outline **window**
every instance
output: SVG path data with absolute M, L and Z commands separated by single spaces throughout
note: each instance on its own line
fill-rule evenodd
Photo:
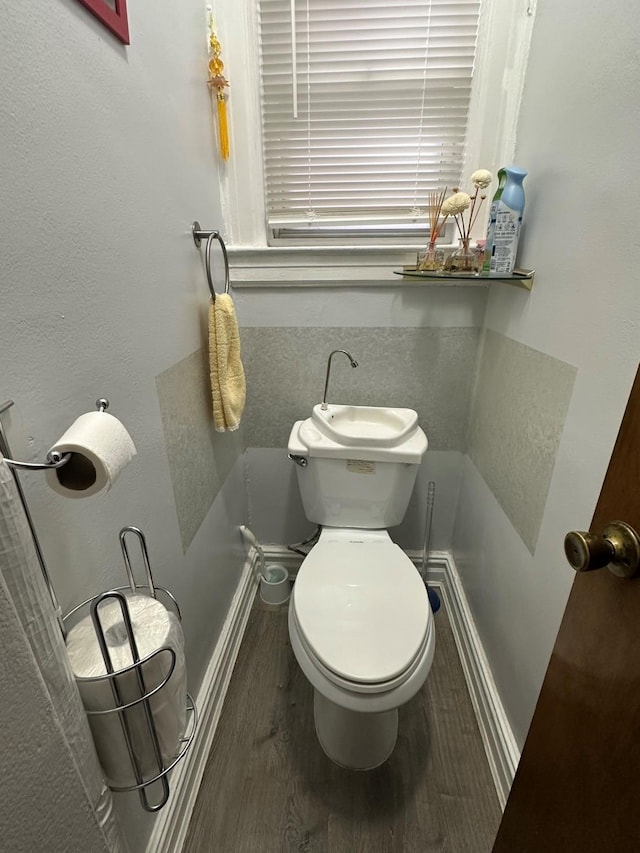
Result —
M 481 167 L 494 171 L 512 160 L 518 112 L 534 16 L 534 0 L 403 0 L 385 4 L 377 0 L 216 0 L 215 14 L 230 85 L 231 159 L 220 171 L 226 235 L 237 281 L 283 281 L 282 268 L 290 265 L 292 281 L 343 280 L 342 271 L 326 278 L 321 268 L 357 265 L 359 248 L 367 252 L 367 261 L 387 267 L 407 255 L 407 246 L 422 246 L 425 226 L 425 192 L 430 188 L 467 184 L 470 173 Z M 303 265 L 315 267 L 315 276 L 300 273 Z
M 380 0 L 259 0 L 259 36 L 261 51 L 262 136 L 264 153 L 266 220 L 271 238 L 315 238 L 348 232 L 355 236 L 389 234 L 414 240 L 423 232 L 427 191 L 459 185 L 463 166 L 480 7 L 479 0 L 405 0 L 401 4 Z

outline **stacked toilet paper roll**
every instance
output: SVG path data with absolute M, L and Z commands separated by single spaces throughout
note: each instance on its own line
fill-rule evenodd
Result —
M 166 685 L 148 700 L 158 737 L 161 753 L 166 766 L 177 756 L 186 725 L 186 674 L 183 633 L 178 619 L 157 600 L 149 596 L 127 593 L 126 599 L 140 660 L 161 649 L 169 647 L 176 655 L 175 668 Z M 91 616 L 87 616 L 71 629 L 67 637 L 67 648 L 72 668 L 86 711 L 105 711 L 116 706 L 109 679 L 105 678 L 106 669 Z M 126 704 L 140 698 L 142 693 L 135 671 L 130 669 L 133 659 L 119 601 L 108 599 L 99 605 L 99 614 L 122 703 Z M 88 716 L 98 754 L 109 785 L 116 787 L 126 787 L 136 784 L 119 713 Z M 145 781 L 159 773 L 143 705 L 139 704 L 123 712 L 131 735 L 132 747 Z M 146 692 L 152 691 L 165 679 L 171 668 L 171 652 L 163 651 L 141 665 Z
M 124 468 L 136 455 L 136 450 L 130 435 L 118 419 L 104 411 L 92 411 L 79 416 L 48 452 L 71 453 L 71 459 L 59 468 L 46 470 L 46 478 L 49 486 L 59 494 L 72 498 L 81 498 L 108 491 Z

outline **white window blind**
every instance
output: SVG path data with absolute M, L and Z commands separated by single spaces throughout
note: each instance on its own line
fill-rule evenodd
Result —
M 355 228 L 394 228 L 425 219 L 428 190 L 456 186 L 461 179 L 479 16 L 480 2 L 457 0 L 329 0 L 259 0 L 263 135 L 267 223 L 273 233 L 281 229 L 319 233 L 336 226 Z

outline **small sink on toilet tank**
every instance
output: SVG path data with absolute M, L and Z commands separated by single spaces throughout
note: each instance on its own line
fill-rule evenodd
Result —
M 312 408 L 312 421 L 320 431 L 329 438 L 342 444 L 353 446 L 364 443 L 369 446 L 392 447 L 403 440 L 417 426 L 417 413 L 411 409 L 382 407 L 373 407 L 330 404 L 324 411 L 319 403 Z

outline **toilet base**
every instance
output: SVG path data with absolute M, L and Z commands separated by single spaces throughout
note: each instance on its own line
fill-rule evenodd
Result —
M 397 739 L 398 727 L 398 708 L 382 712 L 364 713 L 350 710 L 335 704 L 314 688 L 314 714 L 316 733 L 324 752 L 333 762 L 346 769 L 361 770 L 370 770 L 382 764 L 392 753 Z

